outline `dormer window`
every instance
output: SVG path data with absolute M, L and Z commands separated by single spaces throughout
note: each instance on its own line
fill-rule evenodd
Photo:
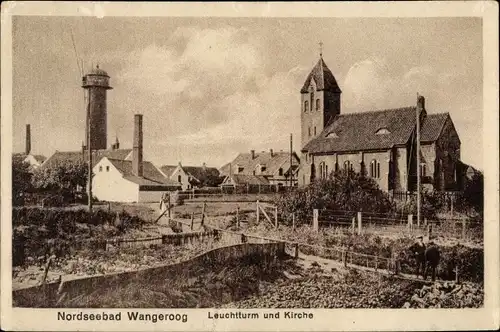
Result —
M 331 132 L 329 133 L 328 133 L 326 137 L 329 138 L 338 138 L 338 136 L 335 132 Z
M 316 111 L 320 111 L 320 99 L 316 99 Z
M 376 134 L 379 135 L 390 134 L 390 131 L 386 128 L 381 128 L 377 130 Z

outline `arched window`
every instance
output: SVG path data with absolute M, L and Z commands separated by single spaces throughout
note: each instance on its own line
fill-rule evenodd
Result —
M 283 168 L 279 168 L 279 176 L 283 176 Z
M 309 107 L 308 101 L 305 101 L 304 104 L 304 112 L 307 112 Z
M 320 99 L 316 99 L 316 111 L 320 111 Z
M 375 159 L 371 161 L 370 166 L 370 177 L 375 178 L 380 178 L 380 162 L 377 160 Z
M 354 170 L 353 169 L 352 163 L 348 160 L 347 159 L 344 163 L 344 171 Z
M 310 138 L 311 136 L 311 127 L 308 127 L 308 134 Z
M 310 97 L 311 111 L 312 111 L 314 103 L 314 88 L 311 84 L 310 89 Z
M 328 166 L 325 162 L 321 162 L 319 166 L 320 174 L 320 178 L 323 179 L 327 179 L 328 177 Z
M 422 177 L 426 177 L 426 164 L 424 163 L 423 162 L 420 166 L 420 176 Z
M 316 126 L 314 126 L 314 135 L 315 137 L 317 133 L 316 132 Z

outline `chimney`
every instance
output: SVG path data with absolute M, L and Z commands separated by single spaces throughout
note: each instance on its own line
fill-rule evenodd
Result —
M 273 149 L 270 149 L 270 153 L 271 157 L 274 157 L 274 154 Z
M 26 139 L 25 154 L 28 155 L 30 154 L 31 150 L 31 137 L 30 124 L 27 124 L 26 127 Z
M 424 96 L 419 95 L 417 98 L 417 107 L 420 111 L 425 110 L 425 100 Z
M 206 169 L 206 164 L 207 163 L 203 162 L 202 167 L 203 171 L 207 170 Z
M 252 160 L 255 159 L 255 150 L 251 150 L 251 156 Z
M 133 174 L 139 177 L 143 177 L 143 141 L 142 118 L 142 114 L 135 114 L 134 119 L 134 128 L 133 151 L 133 155 L 132 166 Z

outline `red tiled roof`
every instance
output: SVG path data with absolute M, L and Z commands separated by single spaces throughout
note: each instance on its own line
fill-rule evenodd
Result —
M 438 114 L 430 114 L 424 119 L 421 131 L 421 142 L 432 142 L 436 141 L 439 137 L 446 121 L 449 117 L 449 113 L 440 113 Z
M 241 153 L 230 163 L 226 164 L 220 169 L 220 173 L 224 175 L 229 175 L 231 166 L 232 168 L 232 173 L 235 174 L 253 175 L 253 173 L 256 169 L 258 165 L 265 166 L 266 170 L 261 173 L 257 172 L 257 175 L 271 176 L 276 174 L 281 167 L 285 173 L 290 167 L 290 152 L 274 152 L 272 157 L 270 152 L 255 152 L 255 158 L 252 159 L 251 153 Z M 299 164 L 300 161 L 297 155 L 293 152 L 293 164 Z M 237 167 L 239 166 L 244 168 L 242 172 L 238 172 Z
M 326 90 L 340 93 L 341 91 L 333 74 L 327 66 L 323 60 L 323 58 L 320 58 L 316 65 L 315 65 L 310 73 L 307 78 L 301 90 L 301 93 L 307 93 L 310 83 L 310 82 L 313 77 L 317 86 L 317 90 Z
M 42 165 L 42 167 L 55 167 L 58 165 L 69 162 L 79 162 L 87 160 L 88 151 L 85 151 L 83 155 L 81 150 L 79 151 L 71 151 L 65 152 L 57 151 L 45 161 Z M 124 160 L 132 151 L 132 149 L 119 149 L 115 150 L 94 150 L 92 154 L 93 158 L 92 162 L 94 167 L 103 157 Z
M 124 178 L 132 182 L 136 183 L 140 185 L 151 186 L 160 186 L 179 187 L 179 184 L 164 177 L 161 173 L 152 163 L 147 161 L 143 161 L 143 176 L 139 177 L 134 174 L 132 168 L 132 161 L 128 160 L 121 160 L 109 158 L 107 159 L 117 168 Z

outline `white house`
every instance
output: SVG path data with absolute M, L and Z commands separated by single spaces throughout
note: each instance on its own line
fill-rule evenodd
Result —
M 182 186 L 182 190 L 185 190 L 194 188 L 207 186 L 208 187 L 217 187 L 222 181 L 218 169 L 211 167 L 207 167 L 205 163 L 200 167 L 194 166 L 184 166 L 179 162 L 177 166 L 173 165 L 163 165 L 160 169 L 169 179 L 178 183 Z
M 108 157 L 102 157 L 99 161 L 93 168 L 94 175 L 92 179 L 93 194 L 97 199 L 105 201 L 132 202 L 159 202 L 163 194 L 168 191 L 179 190 L 181 185 L 169 179 L 156 167 L 152 163 L 142 160 L 142 115 L 135 115 L 134 142 L 132 160 L 115 159 Z

